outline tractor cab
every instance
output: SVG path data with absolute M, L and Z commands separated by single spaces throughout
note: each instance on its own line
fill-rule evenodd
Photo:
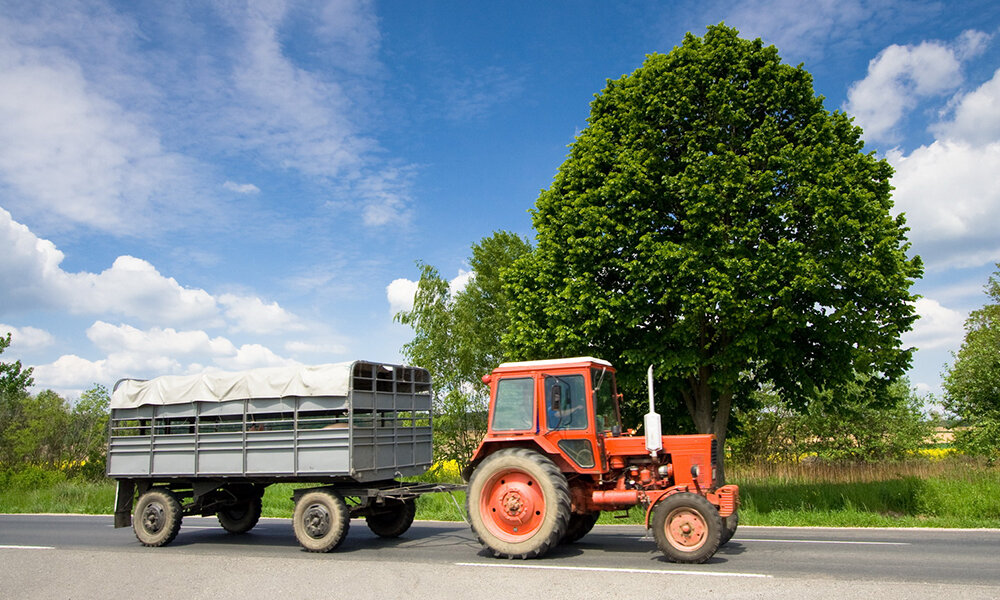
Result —
M 605 437 L 621 435 L 622 429 L 614 369 L 607 361 L 591 357 L 506 363 L 482 379 L 492 387 L 488 432 L 473 461 L 488 447 L 516 445 L 529 441 L 547 454 L 555 456 L 565 471 L 581 473 L 599 473 L 607 471 L 608 465 L 604 444 Z

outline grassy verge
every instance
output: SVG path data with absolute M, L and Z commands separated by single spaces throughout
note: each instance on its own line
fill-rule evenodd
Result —
M 746 525 L 819 526 L 1000 528 L 1000 469 L 953 457 L 943 461 L 921 461 L 892 465 L 774 465 L 732 466 L 729 479 L 740 485 L 742 502 L 740 520 Z M 0 512 L 11 513 L 37 512 L 106 514 L 111 512 L 115 489 L 112 481 L 89 481 L 70 478 L 64 472 L 29 469 L 16 473 L 0 473 Z M 464 510 L 465 493 L 430 493 L 417 500 L 417 519 L 460 521 Z M 289 518 L 292 512 L 291 496 L 297 484 L 276 484 L 268 488 L 263 500 L 263 516 Z M 643 513 L 638 508 L 624 515 L 604 513 L 599 523 L 642 523 Z M 440 472 L 416 479 L 428 481 L 456 479 L 455 475 Z

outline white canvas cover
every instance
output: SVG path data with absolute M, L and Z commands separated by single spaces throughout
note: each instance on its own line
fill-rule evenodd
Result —
M 119 382 L 112 394 L 111 409 L 130 408 L 146 405 L 182 404 L 199 401 L 208 402 L 218 402 L 243 399 L 324 396 L 348 396 L 353 361 L 323 365 L 263 368 L 232 373 L 228 372 L 210 372 L 197 375 L 181 376 L 163 376 L 144 381 L 126 379 Z

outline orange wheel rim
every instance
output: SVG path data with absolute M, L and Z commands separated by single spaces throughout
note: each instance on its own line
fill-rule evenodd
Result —
M 545 501 L 544 494 L 538 482 L 528 474 L 518 470 L 509 470 L 495 474 L 486 482 L 480 502 L 480 507 L 486 527 L 492 535 L 506 542 L 519 542 L 529 538 L 539 529 L 545 517 Z
M 688 508 L 679 508 L 672 511 L 667 517 L 664 525 L 667 540 L 673 547 L 686 552 L 695 551 L 704 545 L 708 538 L 708 526 L 704 518 L 698 511 Z

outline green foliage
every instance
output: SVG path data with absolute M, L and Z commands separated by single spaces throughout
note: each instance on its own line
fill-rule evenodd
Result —
M 592 103 L 588 126 L 575 140 L 551 187 L 540 194 L 533 215 L 538 247 L 518 260 L 505 278 L 513 317 L 505 339 L 517 360 L 597 353 L 619 367 L 621 387 L 639 404 L 645 366 L 654 363 L 666 430 L 676 430 L 685 420 L 673 418 L 674 399 L 681 399 L 695 429 L 725 437 L 731 406 L 748 403 L 752 391 L 767 382 L 791 404 L 804 408 L 818 388 L 834 389 L 853 380 L 854 372 L 875 373 L 888 382 L 904 374 L 912 352 L 901 348 L 900 337 L 916 319 L 909 286 L 923 272 L 919 258 L 908 259 L 905 220 L 891 215 L 890 164 L 864 152 L 861 132 L 844 113 L 826 111 L 805 69 L 782 64 L 775 47 L 739 38 L 736 30 L 721 25 L 710 27 L 703 39 L 690 34 L 668 55 L 652 54 L 637 71 L 609 83 Z
M 754 394 L 757 405 L 740 407 L 734 412 L 736 433 L 730 436 L 729 445 L 734 461 L 742 463 L 775 462 L 796 463 L 805 457 L 812 460 L 862 462 L 901 461 L 912 457 L 925 446 L 933 431 L 933 425 L 921 412 L 923 401 L 909 388 L 906 380 L 902 379 L 887 387 L 872 386 L 873 378 L 858 376 L 853 382 L 837 390 L 818 392 L 805 408 L 800 409 L 784 401 L 772 391 L 760 391 Z
M 32 368 L 23 369 L 20 360 L 9 363 L 0 362 L 0 397 L 15 396 L 21 395 L 26 393 L 28 388 L 33 384 Z M 12 339 L 12 334 L 8 332 L 5 336 L 0 336 L 0 354 L 9 347 Z
M 59 469 L 68 473 L 96 479 L 104 477 L 106 460 L 107 426 L 109 415 L 109 395 L 104 385 L 96 385 L 82 394 L 78 402 L 73 407 L 52 390 L 45 390 L 33 396 L 25 393 L 0 396 L 0 464 L 7 471 L 35 466 Z
M 944 379 L 945 407 L 960 417 L 969 428 L 956 433 L 955 445 L 962 451 L 974 455 L 988 456 L 992 461 L 1000 458 L 1000 269 L 990 277 L 985 290 L 992 302 L 971 313 L 965 324 L 966 333 L 964 341 Z
M 435 385 L 435 451 L 437 460 L 466 463 L 485 433 L 488 396 L 480 378 L 505 359 L 500 336 L 509 328 L 508 311 L 509 301 L 501 282 L 504 271 L 515 260 L 530 251 L 530 245 L 516 234 L 500 231 L 474 245 L 469 263 L 475 273 L 465 288 L 452 295 L 448 284 L 433 266 L 423 264 L 413 309 L 395 316 L 398 321 L 414 328 L 414 339 L 402 348 L 407 360 L 430 370 Z

